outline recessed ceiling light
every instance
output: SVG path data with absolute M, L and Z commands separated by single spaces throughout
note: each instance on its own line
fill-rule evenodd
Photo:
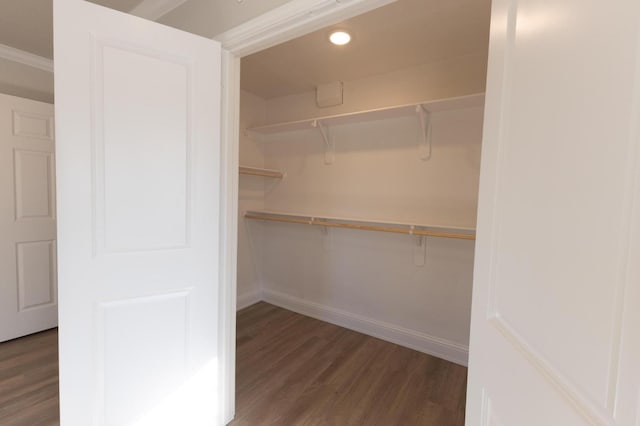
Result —
M 351 38 L 350 34 L 344 31 L 336 31 L 332 33 L 331 33 L 329 37 L 329 39 L 333 44 L 338 45 L 345 45 L 349 43 L 351 39 Z

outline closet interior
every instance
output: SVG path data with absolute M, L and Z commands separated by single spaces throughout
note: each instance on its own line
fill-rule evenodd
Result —
M 242 61 L 241 85 L 237 297 L 238 310 L 261 301 L 460 364 L 467 364 L 475 234 L 490 8 L 489 0 L 402 0 L 246 57 Z M 340 47 L 329 43 L 329 36 L 335 29 L 351 33 L 351 42 Z

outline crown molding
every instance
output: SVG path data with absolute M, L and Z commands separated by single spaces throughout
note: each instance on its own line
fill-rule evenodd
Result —
M 154 21 L 158 19 L 181 5 L 188 0 L 143 0 L 142 2 L 132 9 L 129 13 L 136 16 Z
M 365 13 L 378 7 L 394 2 L 398 0 L 290 0 L 290 1 L 245 23 L 231 29 L 215 37 L 221 43 L 223 48 L 240 57 L 262 50 L 342 20 Z
M 48 72 L 53 72 L 53 60 L 2 44 L 0 44 L 0 58 L 16 62 Z

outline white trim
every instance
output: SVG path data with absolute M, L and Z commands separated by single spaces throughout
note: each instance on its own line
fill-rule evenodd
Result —
M 53 72 L 53 60 L 2 44 L 0 44 L 0 58 L 23 64 L 29 66 L 48 72 Z
M 132 9 L 129 13 L 142 18 L 154 21 L 180 6 L 188 0 L 143 0 L 142 2 Z
M 605 407 L 589 397 L 587 393 L 582 390 L 559 370 L 540 353 L 519 333 L 515 329 L 508 321 L 499 314 L 496 314 L 487 321 L 500 332 L 507 342 L 511 344 L 539 373 L 541 377 L 545 379 L 557 390 L 558 394 L 586 420 L 588 424 L 599 425 L 614 425 L 615 421 L 607 411 Z
M 311 317 L 359 332 L 453 362 L 460 365 L 467 366 L 468 360 L 468 346 L 388 323 L 369 318 L 353 313 L 312 302 L 271 290 L 262 289 L 262 297 L 265 302 Z
M 245 308 L 262 301 L 262 294 L 261 290 L 254 290 L 256 291 L 247 292 L 241 295 L 238 295 L 237 300 L 237 305 L 236 310 L 238 311 Z
M 235 350 L 236 330 L 237 262 L 238 198 L 239 139 L 240 75 L 240 59 L 224 49 L 222 50 L 221 135 L 220 157 L 221 161 L 220 224 L 220 259 L 222 259 L 220 267 L 220 327 L 221 363 L 223 375 L 221 394 L 222 413 L 226 424 L 233 420 L 235 409 Z
M 396 0 L 291 0 L 285 4 L 225 32 L 216 37 L 223 47 L 238 56 L 245 56 L 300 36 L 321 28 L 366 12 L 381 6 L 398 1 Z

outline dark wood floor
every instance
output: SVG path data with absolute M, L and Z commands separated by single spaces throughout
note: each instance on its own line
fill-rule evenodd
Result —
M 466 368 L 405 348 L 263 303 L 259 303 L 239 312 L 237 319 L 237 348 L 236 419 L 230 424 L 243 426 L 266 425 L 375 425 L 388 426 L 397 425 L 454 426 L 463 425 L 466 381 Z M 0 344 L 0 426 L 16 426 L 58 425 L 58 385 L 57 330 L 52 330 Z
M 466 381 L 466 368 L 431 356 L 263 303 L 259 303 L 237 313 L 236 419 L 231 425 L 396 425 L 455 426 L 464 424 L 464 412 Z
M 57 330 L 54 329 L 0 344 L 0 426 L 34 426 L 59 425 L 58 370 Z

